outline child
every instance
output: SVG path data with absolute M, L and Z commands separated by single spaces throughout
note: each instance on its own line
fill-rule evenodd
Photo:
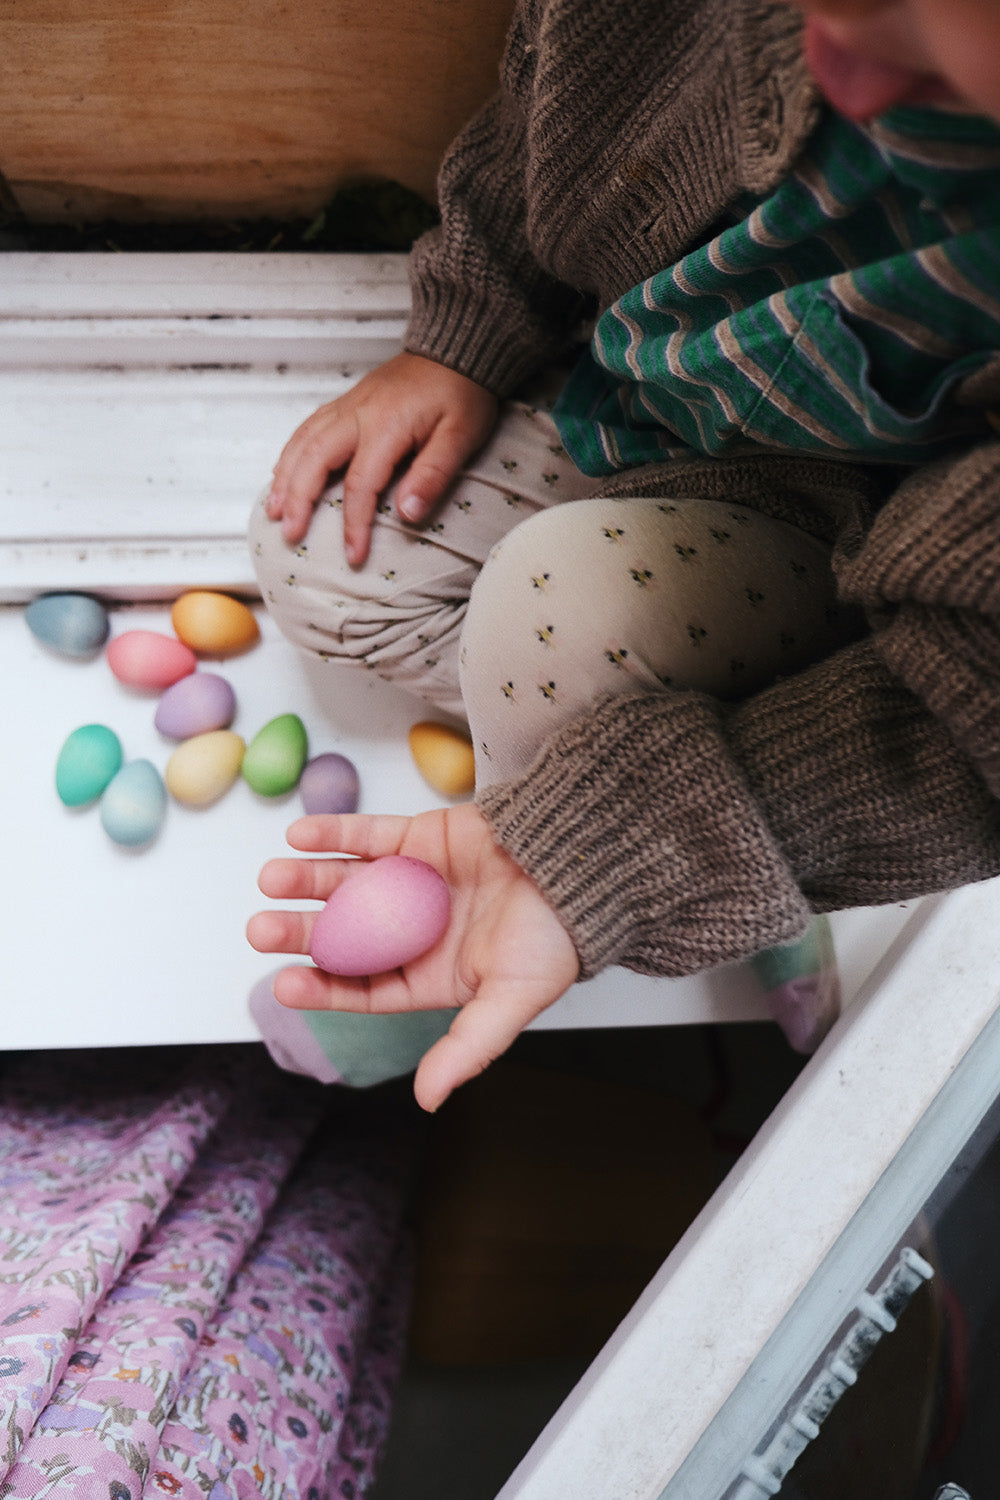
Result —
M 778 0 L 646 0 L 624 9 L 605 0 L 522 0 L 508 40 L 501 93 L 456 141 L 441 171 L 442 225 L 412 255 L 414 308 L 405 352 L 309 419 L 288 443 L 251 533 L 265 596 L 289 635 L 339 659 L 354 658 L 468 717 L 477 751 L 477 802 L 420 816 L 302 820 L 288 838 L 305 855 L 409 853 L 435 864 L 454 889 L 454 921 L 433 953 L 390 975 L 345 982 L 299 966 L 279 975 L 274 994 L 287 1006 L 382 1012 L 460 1007 L 448 1033 L 423 1057 L 414 1088 L 428 1109 L 482 1068 L 573 981 L 617 962 L 653 975 L 683 974 L 798 939 L 815 912 L 902 899 L 1000 873 L 1000 451 L 989 422 L 1000 395 L 1000 75 L 1000 21 L 990 0 L 808 0 L 806 22 Z M 340 862 L 312 858 L 266 865 L 260 889 L 278 899 L 327 897 L 342 874 Z M 592 339 L 548 414 L 541 399 L 510 403 L 511 392 L 567 354 L 585 318 L 597 316 Z M 251 919 L 250 940 L 265 952 L 306 953 L 310 918 L 273 911 Z M 344 479 L 315 506 L 333 469 Z

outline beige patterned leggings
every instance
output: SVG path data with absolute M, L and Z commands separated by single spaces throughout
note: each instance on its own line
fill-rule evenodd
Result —
M 359 571 L 343 560 L 339 485 L 326 489 L 304 543 L 289 548 L 258 502 L 251 521 L 250 544 L 264 599 L 287 637 L 327 659 L 357 663 L 469 722 L 481 787 L 524 771 L 547 736 L 599 696 L 641 685 L 697 688 L 735 699 L 819 656 L 840 642 L 832 577 L 825 546 L 795 528 L 741 506 L 710 500 L 607 499 L 599 495 L 600 481 L 581 476 L 565 454 L 547 409 L 513 401 L 506 405 L 496 431 L 423 528 L 408 526 L 396 517 L 391 489 L 378 505 L 369 560 Z

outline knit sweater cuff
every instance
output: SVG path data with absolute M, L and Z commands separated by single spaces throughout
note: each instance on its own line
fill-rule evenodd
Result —
M 630 696 L 606 701 L 553 737 L 524 777 L 483 791 L 477 799 L 499 842 L 538 884 L 574 938 L 584 978 L 616 963 L 647 974 L 677 976 L 738 959 L 799 936 L 809 921 L 810 909 L 722 742 L 719 705 L 697 693 Z
M 477 304 L 466 293 L 442 283 L 424 287 L 419 303 L 415 302 L 404 340 L 404 350 L 436 361 L 476 382 L 502 399 L 510 396 L 540 365 L 538 345 L 528 330 L 520 338 L 497 318 L 495 304 L 486 299 Z
M 513 290 L 497 279 L 490 284 L 477 285 L 472 274 L 460 279 L 441 269 L 437 252 L 441 232 L 433 231 L 420 240 L 410 257 L 411 310 L 403 347 L 409 352 L 425 356 L 461 373 L 502 398 L 510 396 L 528 378 L 564 348 L 569 337 L 564 327 L 557 336 L 534 315 Z
M 761 813 L 783 853 L 795 879 L 815 910 L 829 910 L 901 900 L 991 877 L 1000 871 L 1000 820 L 996 802 L 973 763 L 960 750 L 951 732 L 885 663 L 882 640 L 859 642 L 802 674 L 779 683 L 729 711 L 726 734 L 730 754 L 739 765 Z

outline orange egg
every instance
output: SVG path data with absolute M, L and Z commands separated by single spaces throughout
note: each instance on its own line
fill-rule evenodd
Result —
M 468 735 L 447 725 L 430 721 L 422 721 L 412 726 L 409 732 L 409 745 L 415 764 L 427 782 L 437 791 L 448 797 L 468 796 L 473 790 L 475 785 L 475 767 L 473 747 Z
M 208 590 L 194 590 L 181 595 L 174 604 L 171 613 L 171 622 L 178 637 L 193 650 L 217 656 L 234 654 L 254 644 L 259 639 L 259 628 L 252 610 L 244 603 L 230 596 Z

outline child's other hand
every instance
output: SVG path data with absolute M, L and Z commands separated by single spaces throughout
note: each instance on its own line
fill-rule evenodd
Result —
M 302 852 L 351 854 L 367 859 L 398 853 L 422 859 L 438 870 L 451 888 L 452 912 L 449 928 L 433 949 L 398 970 L 368 978 L 340 978 L 300 965 L 282 970 L 274 983 L 276 997 L 291 1008 L 383 1012 L 460 1007 L 450 1030 L 421 1060 L 413 1087 L 422 1108 L 435 1111 L 455 1087 L 480 1073 L 511 1044 L 525 1026 L 571 986 L 578 976 L 578 957 L 568 933 L 535 884 L 495 842 L 488 824 L 472 802 L 415 816 L 307 816 L 288 830 L 289 845 Z M 328 899 L 350 866 L 348 861 L 320 858 L 272 860 L 262 869 L 258 885 L 264 894 L 281 900 Z M 254 915 L 247 926 L 248 940 L 260 952 L 307 954 L 315 913 L 271 910 Z
M 397 504 L 403 519 L 419 523 L 429 514 L 465 462 L 484 443 L 496 423 L 498 400 L 484 387 L 435 361 L 404 352 L 364 376 L 349 392 L 314 412 L 292 435 L 276 465 L 266 510 L 273 521 L 280 521 L 287 542 L 299 542 L 306 534 L 313 508 L 331 473 L 343 470 L 343 514 L 345 553 L 352 566 L 360 566 L 368 555 L 370 528 L 378 498 L 403 460 L 413 453 L 413 462 L 400 480 Z

